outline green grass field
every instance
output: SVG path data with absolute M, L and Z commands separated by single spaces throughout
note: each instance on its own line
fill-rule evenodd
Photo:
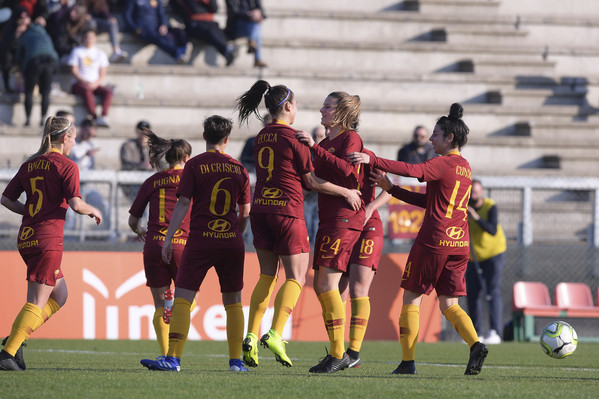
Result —
M 361 352 L 363 361 L 362 368 L 342 371 L 331 375 L 310 375 L 307 370 L 325 354 L 325 343 L 289 343 L 288 351 L 295 365 L 288 369 L 276 363 L 268 350 L 260 349 L 260 365 L 247 373 L 228 372 L 227 345 L 223 342 L 193 341 L 186 344 L 181 373 L 148 371 L 139 364 L 139 359 L 156 357 L 157 343 L 150 341 L 127 341 L 39 340 L 31 339 L 25 349 L 25 359 L 29 368 L 24 372 L 0 372 L 0 398 L 146 398 L 169 399 L 190 397 L 199 398 L 375 398 L 397 397 L 416 398 L 550 398 L 554 397 L 599 398 L 599 343 L 580 343 L 574 355 L 562 360 L 552 359 L 545 355 L 538 343 L 506 343 L 492 347 L 481 374 L 477 376 L 463 376 L 468 356 L 467 346 L 462 343 L 419 344 L 417 350 L 417 375 L 406 376 L 390 375 L 400 359 L 400 345 L 395 342 L 365 342 Z

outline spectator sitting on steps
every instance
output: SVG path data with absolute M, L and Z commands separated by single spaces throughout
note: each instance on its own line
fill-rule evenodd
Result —
M 83 44 L 74 49 L 71 53 L 68 63 L 71 68 L 73 79 L 71 90 L 73 94 L 81 96 L 87 111 L 100 127 L 109 127 L 107 116 L 113 94 L 110 88 L 102 85 L 104 81 L 109 63 L 106 54 L 96 46 L 96 32 L 90 29 L 83 32 Z M 95 96 L 100 96 L 102 103 L 102 112 L 101 116 L 97 116 L 96 111 L 96 105 Z
M 234 45 L 228 44 L 227 37 L 224 32 L 214 20 L 214 16 L 218 8 L 216 0 L 171 0 L 170 2 L 175 10 L 183 20 L 185 25 L 185 29 L 189 37 L 199 40 L 215 47 L 218 52 L 225 57 L 227 66 L 231 65 L 237 56 L 238 50 Z

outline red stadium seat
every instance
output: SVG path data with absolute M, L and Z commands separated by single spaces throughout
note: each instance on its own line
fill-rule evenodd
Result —
M 555 317 L 560 316 L 560 308 L 552 304 L 548 288 L 543 282 L 529 282 L 519 281 L 514 284 L 513 289 L 513 298 L 512 309 L 514 329 L 514 340 L 524 340 L 529 341 L 534 339 L 534 316 L 547 317 Z
M 556 285 L 555 292 L 556 304 L 559 308 L 567 311 L 568 317 L 599 317 L 599 307 L 594 306 L 590 287 L 586 283 L 565 282 L 561 282 Z

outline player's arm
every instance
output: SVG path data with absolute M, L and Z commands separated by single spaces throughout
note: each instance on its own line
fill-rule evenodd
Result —
M 133 215 L 130 215 L 128 220 L 128 224 L 130 228 L 140 239 L 145 240 L 145 235 L 147 232 L 147 228 L 140 224 L 141 220 L 142 219 Z
M 165 240 L 162 251 L 162 257 L 164 262 L 168 264 L 170 262 L 172 254 L 172 239 L 179 228 L 189 209 L 191 203 L 191 199 L 184 196 L 179 196 L 178 200 L 173 211 L 173 212 L 165 238 Z
M 351 163 L 344 159 L 338 157 L 332 154 L 321 147 L 315 142 L 310 133 L 298 129 L 295 136 L 300 142 L 308 146 L 314 156 L 323 160 L 333 168 L 337 169 L 345 176 L 350 176 L 351 174 L 356 172 L 356 167 Z
M 374 170 L 371 174 L 370 180 L 394 197 L 399 199 L 405 202 L 422 208 L 426 208 L 426 194 L 412 192 L 412 191 L 404 189 L 398 186 L 393 184 L 385 172 Z
M 17 200 L 14 201 L 3 195 L 1 196 L 0 202 L 2 205 L 11 211 L 18 214 L 23 215 L 24 215 L 25 211 L 25 205 L 19 201 Z
M 380 194 L 371 202 L 367 205 L 365 211 L 366 211 L 364 223 L 365 226 L 367 222 L 371 217 L 375 210 L 379 209 L 382 206 L 389 202 L 392 197 L 392 195 L 383 189 Z
M 239 207 L 239 213 L 238 217 L 239 221 L 239 226 L 241 233 L 245 232 L 246 229 L 249 221 L 249 217 L 251 205 L 252 204 L 249 203 L 245 204 L 240 204 Z
M 359 210 L 361 206 L 361 194 L 359 190 L 344 188 L 346 187 L 339 186 L 324 180 L 316 176 L 313 171 L 312 171 L 301 176 L 307 188 L 318 192 L 324 194 L 343 197 L 352 208 L 355 211 Z
M 68 203 L 72 210 L 79 214 L 88 216 L 95 219 L 98 226 L 102 221 L 102 215 L 100 211 L 94 207 L 88 204 L 83 200 L 79 197 L 74 197 L 70 199 L 69 198 Z
M 348 154 L 347 158 L 351 163 L 356 164 L 362 163 L 369 164 L 374 168 L 398 175 L 409 177 L 414 177 L 420 179 L 424 177 L 424 172 L 420 164 L 410 164 L 403 162 L 376 157 L 372 152 L 365 153 L 361 152 L 353 152 Z

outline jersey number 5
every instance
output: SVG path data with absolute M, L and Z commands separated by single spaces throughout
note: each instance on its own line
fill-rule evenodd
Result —
M 29 204 L 29 209 L 28 209 L 30 217 L 32 217 L 40 211 L 42 206 L 43 200 L 43 192 L 38 188 L 36 186 L 38 180 L 43 180 L 45 177 L 31 177 L 30 180 L 32 199 L 34 195 L 37 195 L 37 201 L 35 205 L 35 210 L 33 203 Z

